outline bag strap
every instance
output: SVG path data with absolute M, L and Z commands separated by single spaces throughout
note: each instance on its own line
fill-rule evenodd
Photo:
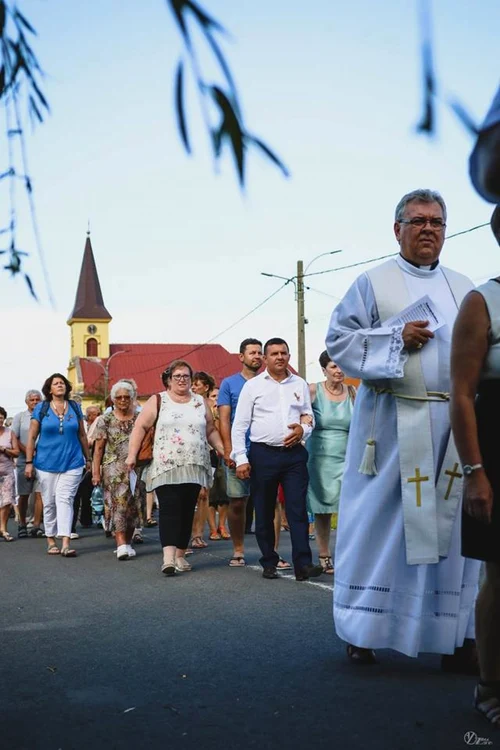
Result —
M 155 420 L 153 424 L 153 428 L 154 426 L 155 428 L 158 421 L 161 405 L 161 394 L 157 393 L 156 396 L 156 401 L 157 411 Z
M 40 414 L 41 419 L 45 418 L 48 414 L 50 406 L 50 402 L 46 400 L 42 405 L 41 409 Z M 78 410 L 76 402 L 72 400 L 69 400 L 69 405 L 77 417 L 80 422 L 82 418 Z

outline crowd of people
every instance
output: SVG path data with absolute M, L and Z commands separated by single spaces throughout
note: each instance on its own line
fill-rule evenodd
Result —
M 468 278 L 440 265 L 447 218 L 446 204 L 438 192 L 418 189 L 402 197 L 395 210 L 394 229 L 400 255 L 358 276 L 332 314 L 324 350 L 318 359 L 325 379 L 309 385 L 290 368 L 290 350 L 284 338 L 245 339 L 238 350 L 242 370 L 217 384 L 208 373 L 194 373 L 188 361 L 176 360 L 161 374 L 163 388 L 140 407 L 134 380 L 115 382 L 107 411 L 91 405 L 84 416 L 67 380 L 60 372 L 50 376 L 39 391 L 26 393 L 26 408 L 8 428 L 6 411 L 0 407 L 0 535 L 7 543 L 14 540 L 7 528 L 12 505 L 17 507 L 19 538 L 46 536 L 47 553 L 73 559 L 76 516 L 84 527 L 91 524 L 91 495 L 101 486 L 105 499 L 104 532 L 114 539 L 119 562 L 135 557 L 142 524 L 156 525 L 151 508 L 158 502 L 163 575 L 170 577 L 190 571 L 189 552 L 207 546 L 204 536 L 208 520 L 210 542 L 230 538 L 233 546 L 229 567 L 244 568 L 247 513 L 251 499 L 263 579 L 277 580 L 279 570 L 293 568 L 297 581 L 335 573 L 334 624 L 352 663 L 376 664 L 376 649 L 389 648 L 416 658 L 422 652 L 439 653 L 443 671 L 480 675 L 473 705 L 493 723 L 500 726 L 500 556 L 500 479 L 495 442 L 500 371 L 500 276 L 476 288 Z M 291 565 L 279 555 L 280 497 L 293 548 Z M 310 546 L 310 513 L 314 520 L 319 556 L 315 563 Z M 490 226 L 500 245 L 500 207 L 495 209 Z M 362 383 L 358 390 L 345 383 L 344 371 Z M 336 550 L 331 549 L 331 529 L 336 529 Z M 485 570 L 480 592 L 479 583 L 482 562 Z

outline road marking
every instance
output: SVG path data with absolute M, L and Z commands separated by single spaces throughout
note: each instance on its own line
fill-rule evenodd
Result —
M 333 585 L 330 586 L 326 584 L 315 581 L 309 579 L 309 580 L 300 583 L 306 583 L 313 586 L 326 590 L 331 593 L 333 590 Z M 278 574 L 279 578 L 290 581 L 295 583 L 295 577 L 293 573 L 288 572 L 280 572 L 278 569 Z M 262 572 L 262 567 L 255 565 L 246 565 L 246 568 L 260 572 Z

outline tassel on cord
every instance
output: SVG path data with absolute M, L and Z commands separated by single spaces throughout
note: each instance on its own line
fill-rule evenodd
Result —
M 361 463 L 358 469 L 359 473 L 371 476 L 378 475 L 375 459 L 376 455 L 376 442 L 374 437 L 375 431 L 375 422 L 377 403 L 379 394 L 376 392 L 371 425 L 370 436 L 366 443 Z

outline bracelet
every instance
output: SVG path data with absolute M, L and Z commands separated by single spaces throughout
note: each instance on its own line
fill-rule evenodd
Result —
M 27 460 L 26 459 L 25 464 L 33 464 L 33 460 Z

